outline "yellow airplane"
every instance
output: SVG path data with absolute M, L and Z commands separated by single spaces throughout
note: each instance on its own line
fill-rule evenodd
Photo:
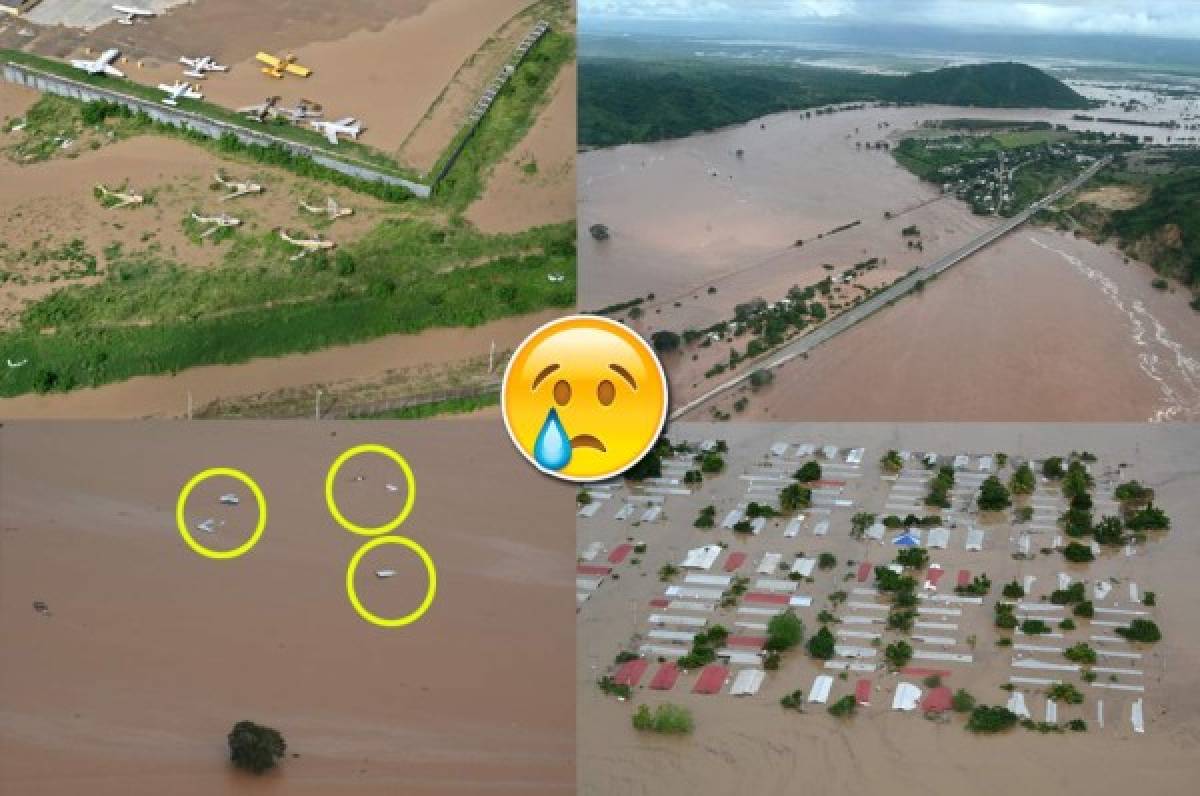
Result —
M 257 60 L 266 65 L 261 70 L 264 74 L 281 80 L 287 72 L 300 77 L 309 77 L 313 71 L 296 63 L 296 56 L 290 52 L 282 56 L 274 56 L 264 52 L 259 52 L 256 56 Z

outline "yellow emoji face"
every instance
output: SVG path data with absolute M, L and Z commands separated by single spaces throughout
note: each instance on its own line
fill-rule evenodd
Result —
M 502 412 L 511 438 L 524 455 L 543 472 L 571 481 L 596 481 L 616 476 L 637 462 L 656 443 L 668 411 L 666 379 L 656 355 L 642 338 L 619 323 L 599 316 L 570 316 L 547 323 L 527 338 L 517 349 L 506 370 L 502 391 Z

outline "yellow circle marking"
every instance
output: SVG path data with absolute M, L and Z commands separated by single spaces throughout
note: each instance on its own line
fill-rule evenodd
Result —
M 436 568 L 432 559 L 422 546 L 410 538 L 402 536 L 386 536 L 373 539 L 364 544 L 351 558 L 346 571 L 346 589 L 349 600 L 360 617 L 376 626 L 388 628 L 405 626 L 418 620 L 426 613 L 435 599 L 437 583 Z M 391 619 L 381 617 L 368 610 L 362 603 L 357 594 L 354 583 L 357 568 L 363 557 L 373 549 L 386 544 L 400 544 L 415 553 L 424 565 L 428 578 L 428 585 L 426 595 L 418 608 L 406 615 Z
M 362 444 L 349 449 L 337 457 L 330 467 L 325 480 L 325 499 L 332 517 L 343 529 L 359 535 L 368 536 L 376 536 L 388 533 L 401 525 L 407 518 L 413 509 L 415 498 L 415 481 L 412 469 L 404 457 L 395 451 L 385 446 L 376 444 Z M 381 455 L 393 461 L 402 472 L 405 478 L 407 493 L 404 505 L 398 514 L 390 521 L 378 526 L 360 526 L 345 518 L 338 507 L 334 494 L 335 479 L 342 466 L 350 459 L 364 453 L 373 453 Z
M 190 479 L 180 491 L 176 506 L 176 520 L 178 529 L 186 544 L 195 552 L 204 557 L 217 560 L 224 560 L 236 558 L 246 553 L 259 541 L 267 522 L 267 506 L 265 498 L 257 483 L 245 473 L 233 468 L 215 467 L 201 471 Z M 187 501 L 191 493 L 200 483 L 214 477 L 223 477 L 233 478 L 245 485 L 252 493 L 257 504 L 259 516 L 255 529 L 247 541 L 239 547 L 225 551 L 212 550 L 199 543 L 191 534 L 187 527 L 185 512 Z

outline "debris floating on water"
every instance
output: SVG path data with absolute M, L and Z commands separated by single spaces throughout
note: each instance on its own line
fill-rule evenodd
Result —
M 230 505 L 239 505 L 240 501 L 239 497 L 235 494 L 230 493 L 220 496 L 219 501 L 221 504 Z
M 395 570 L 391 569 L 380 569 L 382 570 L 377 570 L 375 574 L 379 578 L 389 578 L 393 577 L 397 574 Z

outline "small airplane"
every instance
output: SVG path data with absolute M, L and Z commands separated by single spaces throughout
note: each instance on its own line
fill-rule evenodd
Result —
M 278 116 L 280 115 L 288 117 L 292 122 L 300 123 L 306 119 L 319 117 L 323 115 L 322 106 L 318 103 L 305 99 L 301 99 L 296 106 L 289 108 L 276 108 L 273 113 Z
M 204 79 L 206 74 L 210 72 L 228 72 L 230 67 L 226 65 L 221 65 L 209 56 L 195 57 L 197 58 L 180 57 L 180 63 L 190 68 L 184 71 L 184 75 L 196 79 Z
M 257 183 L 249 182 L 240 182 L 226 179 L 220 172 L 217 172 L 214 178 L 217 183 L 231 189 L 231 193 L 221 197 L 220 201 L 224 202 L 245 195 L 263 193 L 263 187 Z
M 194 99 L 198 100 L 203 99 L 204 95 L 191 84 L 187 82 L 178 81 L 173 84 L 159 84 L 158 88 L 170 95 L 160 100 L 165 104 L 173 106 L 177 105 L 180 98 Z
M 255 105 L 238 108 L 236 112 L 247 114 L 249 119 L 260 122 L 264 122 L 268 116 L 274 116 L 276 112 L 275 107 L 282 97 L 276 96 L 272 96 L 266 98 L 263 102 Z
M 339 135 L 344 135 L 356 140 L 364 129 L 359 121 L 352 117 L 348 117 L 335 121 L 311 121 L 313 129 L 324 134 L 329 141 L 335 145 L 339 143 Z
M 14 369 L 22 367 L 28 364 L 29 360 L 26 358 L 19 361 L 15 361 L 10 358 L 7 361 L 7 365 L 10 369 Z
M 111 190 L 102 184 L 98 184 L 96 188 L 102 198 L 112 198 L 118 200 L 113 204 L 108 206 L 108 209 L 116 209 L 127 206 L 134 205 L 142 205 L 145 201 L 144 195 L 134 194 Z
M 197 215 L 194 211 L 191 215 L 193 220 L 202 225 L 211 225 L 204 232 L 200 234 L 201 238 L 207 237 L 222 228 L 230 228 L 240 226 L 242 222 L 240 219 L 225 214 L 209 217 Z
M 237 495 L 233 493 L 228 493 L 220 496 L 219 502 L 224 505 L 239 505 L 240 501 Z
M 254 58 L 265 65 L 261 70 L 264 74 L 281 80 L 287 73 L 304 78 L 309 77 L 313 71 L 296 63 L 296 56 L 292 53 L 288 53 L 281 56 L 276 56 L 263 52 L 258 52 Z
M 104 74 L 115 77 L 125 77 L 124 73 L 111 65 L 120 56 L 120 51 L 115 48 L 107 50 L 94 60 L 78 59 L 73 59 L 71 63 L 73 67 L 84 71 L 92 75 Z
M 301 251 L 290 258 L 290 261 L 295 261 L 311 253 L 324 250 L 331 250 L 337 245 L 332 241 L 324 239 L 319 234 L 312 238 L 306 239 L 291 238 L 286 231 L 279 229 L 278 233 L 281 239 L 290 244 L 300 247 Z
M 352 208 L 341 207 L 334 197 L 328 197 L 324 206 L 318 206 L 310 205 L 304 202 L 300 202 L 300 207 L 307 212 L 318 215 L 323 214 L 332 220 L 353 215 L 354 211 Z
M 565 275 L 560 273 L 552 273 L 547 275 L 547 280 L 552 283 L 561 283 L 565 281 Z
M 151 10 L 121 5 L 113 5 L 111 8 L 124 16 L 117 19 L 118 24 L 127 25 L 133 25 L 138 18 L 152 18 L 157 16 L 157 12 Z

